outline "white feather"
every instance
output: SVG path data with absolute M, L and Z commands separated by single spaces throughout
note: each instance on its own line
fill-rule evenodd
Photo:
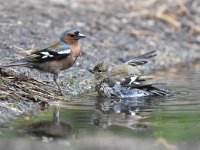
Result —
M 45 55 L 41 58 L 47 58 L 49 56 Z
M 66 49 L 66 50 L 59 51 L 58 54 L 70 54 L 71 52 L 71 50 L 70 49 Z
M 137 78 L 137 76 L 135 76 L 130 78 L 131 80 L 129 84 L 133 83 L 133 81 L 134 83 Z
M 137 82 L 132 82 L 135 84 L 139 85 L 141 83 Z
M 45 55 L 41 58 L 54 57 L 54 56 L 49 54 L 49 52 L 41 52 L 41 54 Z
M 41 52 L 41 54 L 48 56 L 49 54 L 49 52 Z

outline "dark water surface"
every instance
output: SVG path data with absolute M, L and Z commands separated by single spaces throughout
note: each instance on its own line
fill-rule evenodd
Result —
M 185 149 L 193 147 L 193 149 L 198 149 L 200 138 L 200 73 L 197 71 L 187 71 L 185 72 L 172 72 L 167 75 L 161 72 L 157 76 L 161 77 L 156 82 L 163 82 L 167 83 L 167 88 L 174 91 L 175 95 L 171 97 L 156 97 L 132 99 L 120 100 L 111 100 L 98 98 L 96 93 L 88 93 L 77 98 L 69 102 L 60 103 L 59 106 L 55 104 L 47 110 L 39 113 L 33 116 L 26 116 L 8 123 L 5 128 L 0 129 L 1 145 L 6 145 L 5 143 L 12 140 L 13 146 L 19 143 L 29 147 L 25 149 L 32 149 L 37 148 L 50 149 L 55 147 L 60 148 L 67 147 L 71 149 L 104 149 L 105 147 L 108 149 L 135 149 Z M 41 143 L 50 143 L 53 145 L 49 147 L 45 146 Z M 16 139 L 16 143 L 13 143 L 13 139 Z M 34 145 L 29 143 L 35 143 Z

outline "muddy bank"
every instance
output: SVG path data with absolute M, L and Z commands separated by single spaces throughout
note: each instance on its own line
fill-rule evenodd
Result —
M 158 51 L 158 56 L 148 65 L 143 68 L 148 72 L 157 69 L 164 69 L 181 64 L 187 66 L 199 59 L 200 28 L 199 24 L 200 12 L 198 8 L 200 4 L 199 0 L 186 0 L 181 2 L 177 0 L 172 2 L 170 1 L 161 2 L 156 0 L 148 1 L 134 1 L 120 0 L 116 1 L 112 0 L 106 1 L 102 0 L 98 1 L 92 0 L 48 0 L 42 1 L 36 0 L 32 1 L 20 0 L 13 1 L 9 0 L 5 1 L 1 0 L 0 11 L 2 16 L 0 20 L 0 64 L 4 64 L 14 60 L 22 58 L 26 55 L 25 50 L 32 49 L 41 49 L 58 40 L 61 33 L 67 29 L 72 28 L 78 28 L 83 34 L 87 35 L 87 39 L 81 40 L 82 53 L 82 57 L 78 59 L 77 63 L 70 69 L 62 72 L 60 76 L 61 84 L 67 97 L 74 96 L 91 89 L 92 85 L 91 76 L 86 69 L 92 67 L 95 63 L 105 59 L 110 60 L 116 63 L 127 60 L 133 56 L 155 49 Z M 56 94 L 52 80 L 51 75 L 42 73 L 42 74 L 37 71 L 24 68 L 12 68 L 16 74 L 24 73 L 25 76 L 32 78 L 37 81 L 42 82 L 48 85 L 39 85 L 51 93 Z M 26 104 L 21 108 L 22 113 L 26 112 L 24 108 L 28 105 L 28 100 L 34 105 L 35 103 L 26 96 L 27 101 L 11 98 L 9 103 L 14 104 L 17 102 Z M 5 94 L 6 90 L 1 89 L 0 94 L 2 106 L 7 100 Z M 1 110 L 1 117 L 10 112 L 7 108 L 6 111 Z M 1 86 L 6 85 L 4 82 L 0 82 Z M 8 73 L 10 69 L 2 70 Z M 18 82 L 9 79 L 9 82 Z M 30 91 L 22 91 L 30 94 Z M 13 86 L 9 84 L 10 89 Z

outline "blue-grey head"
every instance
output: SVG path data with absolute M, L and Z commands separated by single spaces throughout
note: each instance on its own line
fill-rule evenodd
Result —
M 87 37 L 81 33 L 76 29 L 71 29 L 69 30 L 68 30 L 62 33 L 60 39 L 62 42 L 69 43 L 76 41 L 79 41 L 77 40 Z

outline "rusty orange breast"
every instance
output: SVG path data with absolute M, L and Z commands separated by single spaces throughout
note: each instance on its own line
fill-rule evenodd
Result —
M 75 44 L 71 45 L 70 47 L 72 51 L 72 55 L 75 57 L 81 56 L 80 55 L 80 47 L 77 45 L 73 45 Z

